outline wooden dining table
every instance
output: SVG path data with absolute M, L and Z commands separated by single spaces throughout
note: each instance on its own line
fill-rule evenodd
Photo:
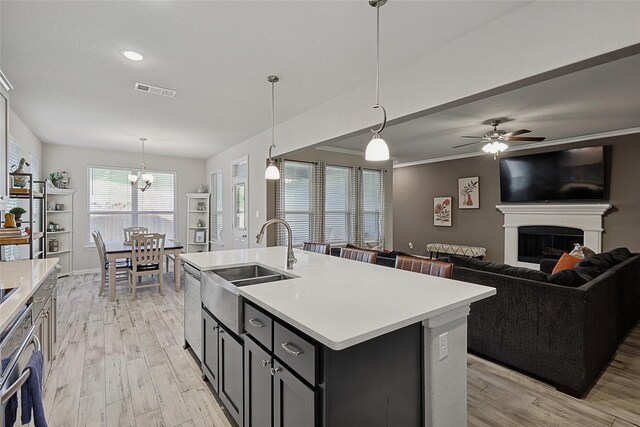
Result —
M 109 293 L 111 302 L 115 300 L 116 270 L 116 259 L 130 258 L 132 253 L 132 246 L 122 241 L 105 241 L 106 254 L 109 264 Z M 180 290 L 180 255 L 183 248 L 181 244 L 169 240 L 165 241 L 164 252 L 165 255 L 174 255 L 174 279 L 176 292 Z

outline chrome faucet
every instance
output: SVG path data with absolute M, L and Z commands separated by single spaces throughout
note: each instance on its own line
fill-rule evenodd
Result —
M 293 269 L 293 264 L 297 261 L 294 255 L 292 245 L 292 231 L 288 223 L 281 219 L 276 218 L 269 220 L 263 224 L 259 233 L 256 237 L 256 243 L 260 244 L 262 242 L 266 228 L 272 224 L 280 224 L 284 225 L 287 230 L 288 235 L 287 254 L 287 269 Z

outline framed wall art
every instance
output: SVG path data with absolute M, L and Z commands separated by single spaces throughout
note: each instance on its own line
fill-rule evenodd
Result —
M 458 179 L 458 186 L 459 208 L 462 209 L 478 209 L 480 206 L 480 196 L 479 177 L 467 177 Z
M 452 227 L 452 197 L 434 197 L 434 226 L 441 226 Z

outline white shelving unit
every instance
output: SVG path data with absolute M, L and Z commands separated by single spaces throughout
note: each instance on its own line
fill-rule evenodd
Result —
M 185 249 L 186 253 L 208 251 L 208 241 L 210 237 L 210 193 L 187 193 L 187 229 L 186 231 L 187 241 Z M 201 242 L 196 242 L 196 234 L 204 232 L 204 237 Z
M 65 230 L 61 231 L 47 231 L 46 236 L 47 254 L 47 258 L 59 258 L 59 276 L 68 276 L 73 270 L 73 197 L 76 189 L 69 189 L 47 188 L 46 213 L 45 227 L 49 227 L 49 222 L 52 221 L 56 223 Z M 55 238 L 59 243 L 59 250 L 55 252 L 49 250 L 50 241 Z M 64 205 L 64 209 L 56 210 L 55 205 Z

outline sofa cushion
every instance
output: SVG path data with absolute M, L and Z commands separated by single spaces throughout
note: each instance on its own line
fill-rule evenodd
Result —
M 549 283 L 563 286 L 572 287 L 578 287 L 586 283 L 586 280 L 576 273 L 575 269 L 565 269 L 567 270 L 562 270 L 549 276 Z
M 552 271 L 552 274 L 566 269 L 570 269 L 576 266 L 576 265 L 580 260 L 581 258 L 569 254 L 565 252 L 558 261 Z
M 603 273 L 599 269 L 591 267 L 574 267 L 576 268 L 562 270 L 549 276 L 548 283 L 570 287 L 579 287 L 592 280 Z
M 455 266 L 494 273 L 514 277 L 544 282 L 548 282 L 548 274 L 540 271 L 527 268 L 510 266 L 505 264 L 480 260 L 475 258 L 453 255 L 449 255 L 448 260 Z
M 601 253 L 593 256 L 587 257 L 581 260 L 577 265 L 577 267 L 591 267 L 596 268 L 603 272 L 615 265 L 617 263 L 614 258 L 614 256 L 608 253 Z
M 633 256 L 631 252 L 625 247 L 619 247 L 621 248 L 616 248 L 609 251 L 606 253 L 610 254 L 613 259 L 618 263 L 625 261 Z

